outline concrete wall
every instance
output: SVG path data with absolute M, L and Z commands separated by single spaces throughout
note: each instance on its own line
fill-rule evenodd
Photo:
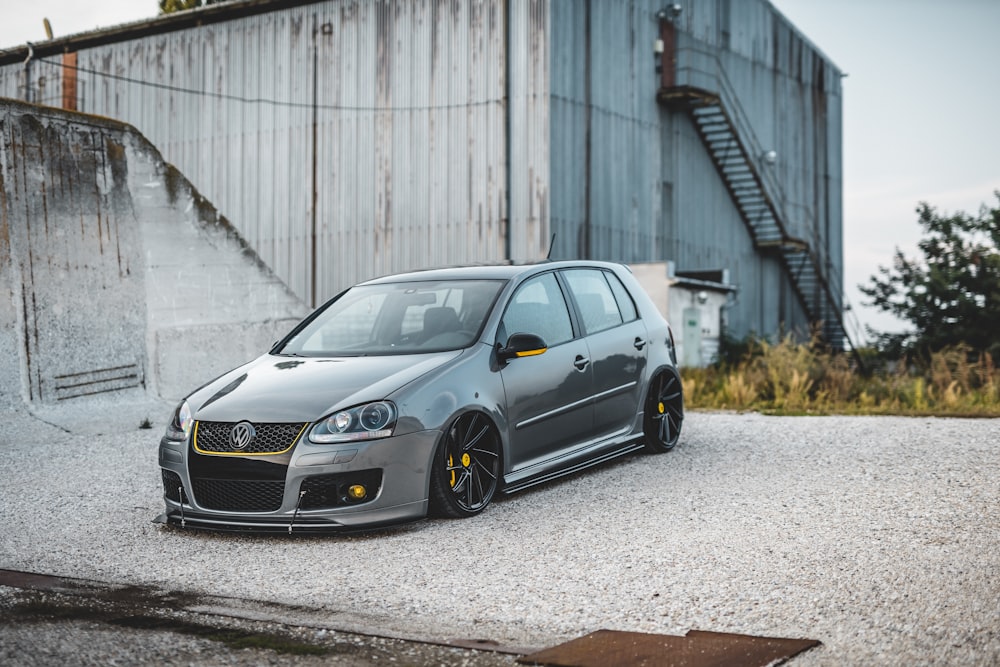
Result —
M 147 390 L 174 399 L 231 367 L 257 356 L 308 310 L 249 249 L 233 228 L 134 128 L 115 121 L 0 99 L 0 404 L 65 401 L 88 395 Z

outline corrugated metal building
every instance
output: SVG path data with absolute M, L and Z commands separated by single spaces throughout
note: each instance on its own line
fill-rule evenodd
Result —
M 203 8 L 125 26 L 0 51 L 0 95 L 122 119 L 136 126 L 210 199 L 294 292 L 315 305 L 362 278 L 427 266 L 540 259 L 550 250 L 555 258 L 589 257 L 635 263 L 671 260 L 679 275 L 726 271 L 736 289 L 725 310 L 729 335 L 772 334 L 823 320 L 831 340 L 842 343 L 841 73 L 766 0 L 695 0 L 666 4 L 660 0 L 250 0 Z

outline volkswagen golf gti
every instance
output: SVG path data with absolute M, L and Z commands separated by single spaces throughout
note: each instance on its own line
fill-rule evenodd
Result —
M 638 450 L 666 452 L 677 444 L 685 411 L 671 328 L 625 265 L 600 262 L 567 261 L 532 264 L 435 269 L 379 278 L 351 287 L 317 309 L 263 355 L 194 391 L 177 406 L 158 448 L 166 511 L 155 520 L 177 526 L 222 530 L 313 532 L 361 528 L 414 520 L 425 516 L 470 517 L 484 510 L 497 493 L 511 492 Z

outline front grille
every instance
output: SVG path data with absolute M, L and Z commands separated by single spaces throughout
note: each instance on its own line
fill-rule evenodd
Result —
M 161 469 L 164 492 L 164 496 L 168 499 L 175 502 L 181 502 L 181 492 L 182 483 L 178 474 L 172 471 Z
M 354 505 L 373 500 L 377 495 L 380 489 L 382 478 L 382 472 L 379 468 L 354 472 L 311 476 L 306 478 L 302 483 L 300 491 L 306 493 L 302 497 L 299 509 L 306 510 L 330 508 L 346 505 Z M 347 494 L 348 487 L 357 484 L 363 485 L 367 490 L 367 495 L 361 500 L 350 499 Z
M 284 481 L 232 480 L 208 479 L 192 479 L 194 497 L 200 506 L 210 509 L 228 511 L 266 512 L 278 510 L 282 504 L 284 489 Z
M 241 449 L 234 447 L 230 441 L 230 435 L 237 423 L 233 422 L 220 422 L 200 421 L 195 424 L 194 444 L 196 451 L 212 453 L 267 454 L 283 453 L 291 449 L 308 424 L 298 423 L 284 423 L 252 424 L 256 434 L 247 446 Z

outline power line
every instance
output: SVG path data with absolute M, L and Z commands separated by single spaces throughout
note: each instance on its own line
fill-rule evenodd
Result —
M 497 98 L 475 102 L 438 105 L 410 106 L 358 106 L 319 104 L 308 102 L 283 101 L 265 98 L 252 98 L 223 93 L 193 89 L 123 76 L 54 61 L 44 58 L 37 58 L 34 60 L 54 66 L 132 84 L 178 93 L 195 95 L 248 104 L 261 104 L 291 108 L 339 111 L 376 112 L 389 111 L 427 111 L 461 109 L 487 106 L 504 102 L 504 98 Z

